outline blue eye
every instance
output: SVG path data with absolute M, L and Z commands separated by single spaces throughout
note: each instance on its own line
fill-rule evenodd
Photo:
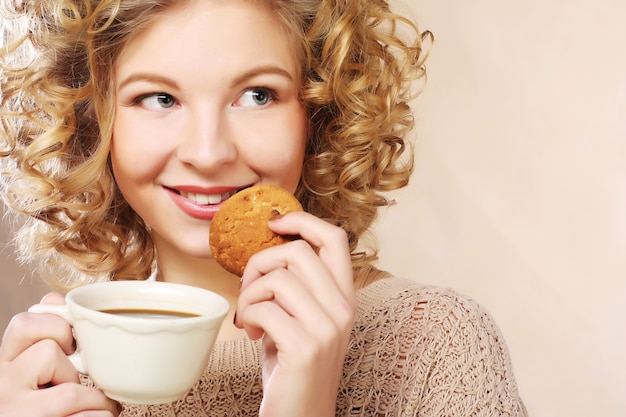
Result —
M 272 90 L 267 88 L 261 87 L 257 87 L 245 91 L 236 104 L 243 107 L 252 106 L 264 106 L 273 101 L 276 100 L 276 93 Z
M 176 105 L 176 100 L 172 95 L 164 93 L 151 93 L 140 96 L 134 100 L 134 104 L 139 104 L 149 110 L 154 111 L 159 111 L 164 109 L 168 109 Z

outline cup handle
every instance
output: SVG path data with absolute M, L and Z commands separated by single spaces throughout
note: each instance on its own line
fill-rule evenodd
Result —
M 28 312 L 37 313 L 45 313 L 54 314 L 64 319 L 72 326 L 73 322 L 67 305 L 53 304 L 35 304 L 28 309 Z M 81 359 L 77 348 L 75 352 L 69 355 L 68 358 L 77 371 L 82 374 L 87 374 L 87 371 Z

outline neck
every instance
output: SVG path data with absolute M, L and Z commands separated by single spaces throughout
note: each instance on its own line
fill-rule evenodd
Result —
M 174 257 L 166 259 L 159 255 L 158 260 L 158 269 L 157 280 L 188 285 L 206 289 L 220 294 L 225 297 L 233 297 L 237 298 L 239 293 L 239 278 L 223 269 L 212 259 L 181 259 Z
M 245 337 L 245 332 L 232 324 L 239 296 L 240 279 L 222 268 L 212 259 L 181 257 L 177 254 L 168 253 L 168 251 L 160 251 L 157 255 L 158 270 L 156 280 L 183 284 L 202 288 L 217 293 L 226 298 L 230 305 L 230 309 L 223 323 L 217 340 L 227 340 Z

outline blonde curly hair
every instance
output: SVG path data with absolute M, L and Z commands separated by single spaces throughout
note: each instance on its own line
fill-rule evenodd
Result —
M 155 249 L 146 225 L 125 201 L 115 183 L 108 158 L 114 114 L 112 71 L 115 60 L 129 39 L 159 18 L 171 5 L 185 0 L 4 0 L 2 12 L 0 55 L 0 165 L 4 203 L 26 219 L 16 236 L 23 261 L 38 261 L 39 270 L 53 286 L 66 289 L 92 281 L 110 279 L 145 279 L 153 268 Z M 359 240 L 374 222 L 378 208 L 392 203 L 381 193 L 406 186 L 413 168 L 412 150 L 405 137 L 414 124 L 409 102 L 420 90 L 413 87 L 425 78 L 423 43 L 432 39 L 429 32 L 420 33 L 413 22 L 391 11 L 387 0 L 247 0 L 268 3 L 292 35 L 291 40 L 302 63 L 302 99 L 308 104 L 311 117 L 311 133 L 301 180 L 296 193 L 306 211 L 341 227 L 347 232 L 355 269 L 370 269 L 377 250 L 359 250 Z

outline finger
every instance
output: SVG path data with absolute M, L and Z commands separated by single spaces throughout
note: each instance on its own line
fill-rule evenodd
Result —
M 53 292 L 47 294 L 42 297 L 41 302 L 43 304 L 65 304 L 65 296 L 59 293 Z
M 114 414 L 109 411 L 89 410 L 87 411 L 82 411 L 78 413 L 67 416 L 68 417 L 107 417 L 116 416 L 119 414 Z
M 264 334 L 273 340 L 276 347 L 276 351 L 280 350 L 284 353 L 299 353 L 299 348 L 300 344 L 305 345 L 310 337 L 304 330 L 302 326 L 297 325 L 297 320 L 286 314 L 282 308 L 272 301 L 264 301 L 266 302 L 256 303 L 241 311 L 241 318 L 244 328 L 247 332 L 250 338 L 257 339 Z M 294 343 L 288 343 L 285 334 L 292 339 Z
M 109 417 L 116 416 L 119 414 L 113 414 L 113 413 L 109 411 L 89 410 L 87 411 L 82 411 L 78 413 L 72 414 L 66 417 Z
M 244 315 L 239 313 L 247 310 L 249 306 L 267 301 L 271 301 L 279 305 L 286 315 L 296 318 L 302 327 L 313 329 L 318 328 L 321 321 L 333 321 L 332 311 L 326 311 L 324 307 L 301 282 L 288 271 L 282 268 L 274 270 L 259 279 L 252 281 L 240 295 L 237 306 L 238 314 L 234 323 L 239 327 L 244 327 Z M 259 330 L 254 336 L 263 331 Z M 253 333 L 248 333 L 252 337 Z
M 39 341 L 46 339 L 52 339 L 61 347 L 64 352 L 68 354 L 74 352 L 74 341 L 70 325 L 63 319 L 53 314 L 37 313 L 33 313 L 23 312 L 13 317 L 5 331 L 0 349 L 0 361 L 10 361 L 14 359 L 26 349 Z
M 295 276 L 303 279 L 305 285 L 309 286 L 311 291 L 318 287 L 325 287 L 330 284 L 338 288 L 338 285 L 332 271 L 327 268 L 325 264 L 321 262 L 319 257 L 311 246 L 305 240 L 297 240 L 280 245 L 272 247 L 259 252 L 251 257 L 242 277 L 242 281 L 241 290 L 245 289 L 250 283 L 274 270 L 281 269 L 290 270 Z
M 79 383 L 79 378 L 78 373 L 58 344 L 50 339 L 45 339 L 36 343 L 27 349 L 10 364 L 10 368 L 13 372 L 20 373 L 14 377 L 25 386 L 29 386 L 32 389 L 51 384 L 56 385 L 64 383 Z
M 271 230 L 280 234 L 298 234 L 311 245 L 318 249 L 319 256 L 328 269 L 332 271 L 342 292 L 347 298 L 351 298 L 354 291 L 353 276 L 350 252 L 347 235 L 342 229 L 320 219 L 306 212 L 293 212 L 271 220 L 268 224 Z
M 348 294 L 344 294 L 334 274 L 321 262 L 319 257 L 305 241 L 299 240 L 282 245 L 270 248 L 256 254 L 251 258 L 244 273 L 240 300 L 247 301 L 246 296 L 247 288 L 258 281 L 262 281 L 263 284 L 272 285 L 273 280 L 268 279 L 264 276 L 271 274 L 275 271 L 284 270 L 288 271 L 293 281 L 300 281 L 300 285 L 306 287 L 307 293 L 293 296 L 292 302 L 299 302 L 311 298 L 315 299 L 329 315 L 337 316 L 338 325 L 342 327 L 351 320 L 353 309 L 353 289 L 351 285 L 347 290 Z M 292 288 L 289 281 L 286 282 L 276 285 L 274 289 L 265 288 L 266 291 L 277 291 L 286 296 L 282 299 L 286 304 L 289 295 L 282 291 L 288 288 Z
M 119 406 L 116 402 L 108 398 L 100 391 L 96 389 L 72 383 L 66 383 L 37 391 L 37 401 L 40 401 L 46 411 L 46 415 L 59 415 L 71 417 L 103 417 L 118 416 L 120 411 Z
M 274 300 L 251 305 L 243 314 L 244 327 L 252 339 L 264 334 L 264 346 L 266 341 L 271 339 L 272 343 L 269 347 L 280 354 L 282 365 L 291 370 L 310 368 L 314 364 L 327 364 L 343 361 L 347 344 L 348 335 L 338 333 L 336 328 L 332 322 L 321 319 L 315 327 L 306 327 L 297 319 L 288 315 Z M 258 331 L 263 328 L 263 332 Z

